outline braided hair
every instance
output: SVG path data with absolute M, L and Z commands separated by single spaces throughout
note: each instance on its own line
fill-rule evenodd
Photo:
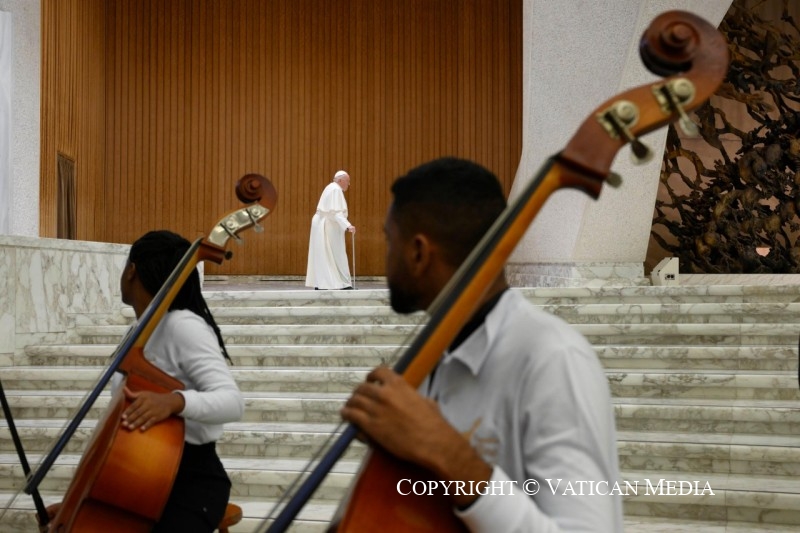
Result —
M 144 288 L 153 296 L 157 293 L 191 246 L 189 241 L 177 234 L 166 230 L 150 231 L 133 243 L 129 253 L 129 261 L 135 265 L 137 274 Z M 224 343 L 220 329 L 214 319 L 202 294 L 198 270 L 194 268 L 171 304 L 169 310 L 187 309 L 202 317 L 215 333 L 223 356 L 230 362 L 232 362 Z

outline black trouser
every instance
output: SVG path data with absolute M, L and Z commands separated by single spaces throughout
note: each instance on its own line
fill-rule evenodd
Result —
M 216 529 L 224 515 L 229 498 L 231 483 L 215 450 L 215 442 L 202 445 L 185 444 L 181 461 L 172 490 L 159 523 L 152 529 L 153 533 L 194 533 L 211 532 Z

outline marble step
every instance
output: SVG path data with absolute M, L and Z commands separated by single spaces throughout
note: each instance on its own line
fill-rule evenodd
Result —
M 633 304 L 629 303 L 543 304 L 536 305 L 544 311 L 556 315 L 573 324 L 671 324 L 786 323 L 800 324 L 800 303 L 773 302 L 753 303 L 694 303 L 690 304 L 656 303 Z M 210 307 L 219 325 L 318 325 L 341 324 L 404 325 L 424 323 L 428 318 L 426 314 L 399 315 L 384 305 L 283 307 L 238 305 Z M 131 307 L 123 307 L 118 315 L 78 315 L 73 318 L 77 327 L 90 327 L 94 325 L 126 325 L 132 323 L 135 317 Z
M 611 368 L 659 369 L 781 370 L 796 371 L 798 364 L 797 347 L 795 343 L 787 345 L 759 346 L 685 345 L 634 346 L 630 345 L 594 345 L 595 350 L 604 366 Z M 319 367 L 323 366 L 372 368 L 381 364 L 392 364 L 405 351 L 402 345 L 330 345 L 290 344 L 256 344 L 250 345 L 232 344 L 227 347 L 235 367 L 244 366 L 256 366 Z M 15 365 L 48 366 L 60 366 L 103 365 L 116 348 L 116 344 L 65 344 L 43 345 L 26 345 L 23 354 L 15 358 Z
M 707 434 L 647 431 L 618 431 L 618 445 L 621 468 L 662 472 L 679 472 L 686 471 L 734 474 L 757 474 L 796 477 L 800 474 L 800 448 L 796 447 L 796 435 L 715 433 Z M 337 425 L 330 423 L 263 422 L 259 423 L 240 422 L 226 426 L 226 433 L 218 443 L 218 451 L 222 457 L 258 460 L 297 459 L 310 457 L 322 448 Z M 28 454 L 46 454 L 62 433 L 64 425 L 62 420 L 43 419 L 37 420 L 16 420 L 17 430 Z M 76 454 L 81 452 L 92 432 L 94 420 L 86 420 L 68 443 L 64 453 Z M 3 426 L 0 432 L 0 451 L 9 454 L 15 452 L 7 429 Z M 360 459 L 364 454 L 364 445 L 355 442 L 345 453 L 345 459 Z M 268 468 L 267 462 L 260 465 Z
M 241 505 L 246 501 L 250 503 L 248 527 L 255 527 L 257 521 L 264 518 L 277 500 L 298 477 L 309 468 L 306 459 L 246 458 L 221 455 L 232 484 L 231 500 Z M 344 494 L 360 464 L 360 460 L 342 459 L 334 467 L 317 490 L 308 506 L 300 515 L 301 521 L 311 520 L 316 523 L 327 522 Z M 16 454 L 11 453 L 0 454 L 0 495 L 17 494 L 12 507 L 22 514 L 32 509 L 31 498 L 19 491 L 25 484 Z M 74 453 L 63 453 L 41 483 L 40 490 L 47 504 L 59 501 L 75 472 L 80 456 Z M 17 531 L 9 526 L 18 524 L 24 517 L 13 517 L 0 519 L 0 531 Z M 34 470 L 42 456 L 29 454 L 28 460 Z M 241 526 L 239 531 L 252 531 Z M 355 447 L 361 446 L 356 442 Z
M 693 526 L 701 531 L 717 531 L 706 527 L 727 524 L 720 532 L 739 531 L 789 531 L 800 522 L 800 482 L 793 479 L 778 479 L 767 476 L 736 476 L 696 473 L 688 473 L 679 475 L 659 474 L 655 476 L 651 472 L 623 471 L 619 486 L 626 516 L 626 531 L 688 531 L 688 529 L 671 529 L 669 519 L 679 519 L 682 527 Z M 242 507 L 245 518 L 233 531 L 255 531 L 275 508 L 275 499 L 259 496 L 247 496 L 235 494 L 231 499 Z M 11 510 L 0 522 L 3 532 L 35 532 L 30 523 L 33 506 L 29 497 L 5 490 L 0 495 L 7 501 L 16 496 L 10 505 Z M 292 531 L 324 531 L 338 504 L 336 500 L 311 500 L 301 511 Z M 555 490 L 561 497 L 578 497 L 597 489 L 573 486 L 570 492 L 560 485 L 551 487 L 544 481 L 542 490 Z M 61 497 L 60 491 L 44 491 L 42 495 L 46 504 L 57 502 Z M 669 529 L 654 529 L 662 524 Z
M 305 459 L 267 459 L 228 457 L 221 456 L 232 482 L 232 500 L 242 505 L 245 500 L 257 505 L 257 511 L 250 511 L 250 527 L 255 527 L 256 518 L 263 519 L 277 498 L 281 496 L 307 466 Z M 312 513 L 314 522 L 328 521 L 338 503 L 346 492 L 360 461 L 344 459 L 337 463 L 314 494 L 314 498 L 309 505 L 312 509 L 321 505 L 324 511 Z M 47 504 L 59 501 L 73 475 L 79 459 L 78 455 L 65 453 L 57 460 L 56 464 L 48 473 L 41 486 Z M 5 454 L 0 456 L 0 495 L 12 490 L 21 495 L 15 502 L 14 508 L 31 509 L 30 498 L 18 492 L 23 485 L 22 472 L 15 455 Z M 0 518 L 0 531 L 14 531 L 6 528 L 7 521 Z M 307 508 L 299 515 L 309 517 Z M 35 455 L 31 463 L 35 469 L 37 459 Z M 241 528 L 234 531 L 252 531 L 252 529 Z
M 613 395 L 620 397 L 726 399 L 800 400 L 796 371 L 722 370 L 691 370 L 607 368 L 606 373 Z M 349 392 L 365 378 L 370 368 L 348 367 L 253 367 L 235 366 L 231 370 L 242 392 Z M 91 390 L 102 372 L 103 367 L 48 367 L 18 366 L 3 369 L 2 378 L 5 388 L 23 390 Z
M 720 520 L 693 520 L 682 518 L 668 518 L 656 516 L 646 516 L 628 515 L 624 521 L 624 532 L 629 533 L 725 533 L 788 533 L 797 531 L 797 524 L 787 525 Z M 289 529 L 290 533 L 325 533 L 336 505 L 312 502 L 303 507 L 295 521 Z M 264 518 L 271 512 L 275 502 L 258 499 L 240 498 L 235 501 L 243 509 L 243 520 L 231 528 L 231 533 L 250 533 L 263 530 Z M 35 512 L 29 498 L 18 498 L 4 518 L 0 520 L 0 529 L 5 533 L 39 533 L 33 522 Z M 60 495 L 44 493 L 43 497 L 47 504 L 60 500 Z M 0 492 L 0 501 L 8 501 L 11 495 Z M 631 502 L 626 507 L 631 508 Z
M 800 411 L 795 400 L 759 400 L 753 399 L 735 400 L 623 397 L 612 398 L 618 432 L 665 432 L 722 435 L 750 434 L 755 435 L 779 435 L 788 436 L 800 434 Z
M 787 371 L 796 372 L 798 367 L 797 342 L 782 345 L 678 345 L 638 346 L 633 345 L 595 344 L 594 348 L 605 368 L 622 368 L 634 370 L 656 369 L 689 371 L 694 370 L 732 370 Z
M 232 373 L 243 393 L 254 392 L 280 391 L 291 392 L 351 392 L 356 385 L 363 381 L 370 369 L 353 367 L 316 367 L 299 369 L 291 367 L 232 367 Z M 3 368 L 2 377 L 4 388 L 23 390 L 50 390 L 59 391 L 68 390 L 87 391 L 93 389 L 105 367 L 76 366 L 63 368 L 51 367 L 17 367 Z
M 23 494 L 0 492 L 0 505 L 8 510 L 0 519 L 0 530 L 4 533 L 39 533 L 35 520 L 35 509 L 30 497 Z M 231 533 L 251 533 L 263 531 L 265 524 L 272 523 L 268 518 L 276 507 L 276 500 L 256 497 L 247 497 L 235 496 L 230 500 L 242 508 L 243 518 L 239 523 L 230 528 Z M 319 502 L 311 499 L 300 511 L 287 532 L 292 533 L 325 533 L 338 506 L 338 502 Z M 62 493 L 45 491 L 41 493 L 45 505 L 59 502 L 62 498 Z
M 209 307 L 228 306 L 226 307 L 245 306 L 274 307 L 339 306 L 376 305 L 389 306 L 389 289 L 362 289 L 351 291 L 280 290 L 257 290 L 238 290 L 234 291 L 216 290 L 204 290 L 203 293 Z
M 794 284 L 786 285 L 687 285 L 671 286 L 610 286 L 584 287 L 531 287 L 517 288 L 531 301 L 536 304 L 603 303 L 618 304 L 622 302 L 635 304 L 654 303 L 699 303 L 782 302 L 800 302 L 800 287 Z
M 798 388 L 797 373 L 793 371 L 755 371 L 741 370 L 729 371 L 703 370 L 681 371 L 666 369 L 605 369 L 613 397 L 673 398 L 726 399 L 800 400 L 800 392 Z
M 624 532 L 629 533 L 720 533 L 788 533 L 797 531 L 797 525 L 782 525 L 766 523 L 755 525 L 751 522 L 735 522 L 724 520 L 692 520 L 680 518 L 667 518 L 655 516 L 633 516 L 624 517 Z M 330 504 L 320 504 L 310 503 L 301 510 L 298 517 L 289 528 L 289 533 L 323 533 L 327 530 L 329 522 L 335 508 Z M 258 500 L 241 500 L 237 502 L 243 510 L 243 520 L 229 530 L 233 533 L 251 533 L 263 530 L 264 518 L 272 509 L 274 502 L 265 502 Z M 7 520 L 0 520 L 3 533 L 39 533 L 31 523 L 34 512 L 32 504 L 19 503 L 9 511 Z M 49 503 L 57 498 L 45 495 L 45 500 Z
M 403 352 L 403 346 L 388 344 L 368 345 L 364 344 L 340 345 L 285 344 L 231 344 L 226 347 L 235 367 L 244 366 L 265 367 L 276 366 L 317 367 L 327 366 L 372 368 L 382 364 L 392 364 Z M 24 354 L 14 360 L 17 365 L 48 366 L 63 366 L 102 365 L 107 363 L 109 357 L 118 346 L 114 344 L 56 344 L 54 345 L 30 345 L 25 347 Z
M 628 304 L 661 303 L 750 303 L 773 302 L 783 303 L 800 302 L 800 288 L 796 285 L 680 285 L 678 286 L 622 286 L 576 287 L 534 287 L 518 289 L 532 302 L 538 304 L 572 304 L 603 303 L 618 304 L 622 302 Z
M 373 324 L 331 324 L 327 325 L 305 324 L 282 324 L 280 325 L 221 325 L 220 329 L 226 344 L 314 344 L 319 345 L 344 344 L 348 345 L 407 344 L 420 327 L 412 324 L 377 325 Z M 119 344 L 128 328 L 122 325 L 88 325 L 74 327 L 74 333 L 85 343 L 110 344 Z
M 231 497 L 234 501 L 239 498 L 256 498 L 275 501 L 282 497 L 288 488 L 298 480 L 303 480 L 312 467 L 306 459 L 245 458 L 226 456 L 220 456 L 232 483 Z M 338 502 L 343 498 L 354 476 L 358 471 L 362 460 L 344 459 L 335 464 L 313 496 L 315 502 Z M 41 492 L 62 493 L 68 489 L 71 480 L 74 476 L 81 456 L 73 453 L 66 453 L 59 457 L 54 465 L 46 474 L 39 488 Z M 19 491 L 25 487 L 25 477 L 16 455 L 11 453 L 1 453 L 0 458 L 0 492 L 10 492 Z M 32 472 L 36 471 L 43 456 L 31 454 L 28 459 Z
M 800 412 L 795 401 L 690 399 L 670 398 L 639 398 L 617 397 L 613 399 L 617 426 L 620 431 L 661 431 L 739 434 L 800 435 Z M 350 393 L 266 392 L 250 392 L 245 394 L 245 410 L 242 422 L 338 423 L 340 410 Z M 5 390 L 15 419 L 70 419 L 85 399 L 85 391 L 61 391 Z M 96 418 L 104 411 L 111 396 L 103 392 L 89 412 L 89 417 Z
M 800 302 L 800 288 L 796 285 L 681 285 L 677 286 L 609 286 L 587 287 L 537 287 L 515 288 L 535 304 L 621 303 L 681 303 Z M 335 306 L 362 305 L 388 305 L 389 295 L 387 288 L 350 291 L 276 290 L 205 290 L 204 295 L 210 307 L 223 306 L 277 306 L 286 307 L 330 305 Z
M 339 423 L 243 422 L 226 424 L 226 431 L 217 444 L 217 449 L 220 456 L 258 458 L 309 458 L 320 449 L 335 430 L 339 427 Z M 15 419 L 15 426 L 27 453 L 34 454 L 46 454 L 57 440 L 61 437 L 67 422 L 61 419 Z M 96 420 L 86 418 L 80 425 L 65 447 L 65 453 L 80 453 L 84 448 L 93 431 Z M 6 421 L 2 420 L 0 424 L 0 453 L 11 453 L 15 450 Z M 355 441 L 344 454 L 344 458 L 360 458 L 364 452 L 364 445 Z
M 593 345 L 602 344 L 617 344 L 647 346 L 670 345 L 674 344 L 746 346 L 753 345 L 787 345 L 796 344 L 798 339 L 798 324 L 780 323 L 753 324 L 731 323 L 698 324 L 694 323 L 678 324 L 665 324 L 575 324 L 574 328 L 585 336 Z
M 797 476 L 755 476 L 744 466 L 752 463 L 767 464 L 771 462 L 786 464 L 795 454 L 793 437 L 786 437 L 781 442 L 773 438 L 768 440 L 759 435 L 743 435 L 719 436 L 715 439 L 704 438 L 698 443 L 696 435 L 656 434 L 644 435 L 640 433 L 620 432 L 620 455 L 625 479 L 648 479 L 656 486 L 659 479 L 683 479 L 708 481 L 717 496 L 722 488 L 727 496 L 721 508 L 719 498 L 712 498 L 708 495 L 674 495 L 626 497 L 626 511 L 630 516 L 638 513 L 720 520 L 727 516 L 733 516 L 740 520 L 753 518 L 758 509 L 762 509 L 759 519 L 767 522 L 792 520 L 797 515 Z M 238 487 L 241 479 L 248 495 L 263 490 L 265 499 L 271 489 L 262 487 L 262 482 L 255 483 L 255 478 L 283 483 L 280 475 L 274 476 L 276 470 L 285 472 L 291 468 L 270 466 L 268 470 L 254 462 L 242 461 L 239 465 L 247 465 L 251 470 L 244 466 L 231 475 Z M 238 423 L 228 433 L 244 430 L 241 437 L 245 442 L 232 442 L 230 450 L 225 449 L 229 436 L 219 445 L 227 465 L 230 460 L 223 452 L 231 451 L 240 459 L 247 448 L 266 451 L 271 447 L 261 448 L 265 441 L 254 436 Z M 280 445 L 270 448 L 277 453 L 289 453 L 288 457 L 296 457 L 299 451 L 306 455 L 310 452 L 299 447 L 286 444 L 285 438 L 300 439 L 308 437 L 277 428 L 270 440 L 282 440 Z M 644 457 L 649 469 L 638 463 L 629 464 L 626 457 Z M 717 470 L 700 468 L 710 456 Z M 760 488 L 751 482 L 740 482 L 744 475 L 750 480 L 756 479 L 764 486 Z M 740 508 L 732 509 L 731 501 L 734 497 L 740 500 Z M 282 460 L 264 459 L 263 461 L 286 465 Z M 639 473 L 636 477 L 629 472 L 635 466 Z M 742 468 L 747 474 L 736 473 L 737 468 Z M 303 429 L 314 429 L 304 423 Z M 289 458 L 289 463 L 299 464 Z M 766 501 L 770 504 L 754 504 Z M 316 427 L 327 430 L 331 427 Z M 667 457 L 659 462 L 658 457 Z
M 800 522 L 800 481 L 790 477 L 716 474 L 690 471 L 679 473 L 640 471 L 623 469 L 617 493 L 622 494 L 626 523 L 626 531 L 672 531 L 672 529 L 627 528 L 627 524 L 644 526 L 648 522 L 652 527 L 661 522 L 653 518 L 694 519 L 693 525 L 701 531 L 709 531 L 704 526 L 709 522 L 733 523 L 734 529 L 723 529 L 719 531 L 789 531 L 779 526 L 797 526 Z M 568 486 L 553 481 L 541 483 L 541 490 L 553 492 L 564 497 L 578 497 L 606 492 L 612 489 L 588 484 Z M 640 522 L 634 517 L 647 517 L 646 521 Z M 750 528 L 738 529 L 748 523 Z
M 693 433 L 629 431 L 618 431 L 618 450 L 621 469 L 662 472 L 694 472 L 712 474 L 784 476 L 788 478 L 797 478 L 800 471 L 800 449 L 796 445 L 796 435 L 737 434 L 713 433 L 701 435 Z
M 632 484 L 639 480 L 639 488 L 646 488 L 623 497 L 625 516 L 651 516 L 712 521 L 744 522 L 761 525 L 800 525 L 800 482 L 798 478 L 739 474 L 735 475 L 686 472 L 672 475 L 623 470 L 622 478 Z M 660 479 L 676 481 L 675 490 L 679 491 L 679 482 L 699 482 L 698 486 L 702 489 L 707 481 L 713 495 L 706 491 L 684 491 L 689 493 L 667 495 L 674 490 L 663 482 L 660 489 L 648 492 L 647 481 L 655 488 Z
M 575 329 L 583 334 L 593 344 L 655 345 L 674 344 L 713 345 L 789 345 L 797 342 L 799 325 L 790 323 L 745 324 L 740 323 L 688 324 L 655 323 L 651 324 L 574 324 Z M 351 324 L 311 325 L 220 325 L 226 344 L 388 344 L 408 344 L 419 330 L 419 326 L 409 325 L 355 325 Z M 97 325 L 93 326 L 76 326 L 75 333 L 84 343 L 105 344 L 118 344 L 128 327 L 120 325 Z
M 733 323 L 791 323 L 800 324 L 800 302 L 720 303 L 635 303 L 620 302 L 616 303 L 550 304 L 538 304 L 539 309 L 558 316 L 573 324 L 592 323 L 624 324 L 629 323 L 692 323 L 696 324 Z
M 334 324 L 386 324 L 415 325 L 425 321 L 427 317 L 423 312 L 407 315 L 395 313 L 388 305 L 339 305 L 330 306 L 277 307 L 273 306 L 235 306 L 211 307 L 210 309 L 219 325 L 246 325 L 309 324 L 313 325 Z M 76 325 L 85 325 L 111 323 L 119 323 L 119 320 L 109 322 L 102 317 L 92 316 L 84 323 L 76 323 Z M 128 323 L 133 323 L 135 316 L 131 307 L 123 307 L 120 315 Z
M 245 395 L 245 410 L 241 422 L 302 422 L 339 423 L 339 412 L 350 393 L 332 393 L 252 392 Z M 15 419 L 71 419 L 86 399 L 86 391 L 70 391 L 4 390 Z M 88 417 L 97 418 L 103 413 L 110 401 L 111 395 L 103 391 L 89 411 Z
M 633 303 L 616 301 L 612 303 L 536 303 L 542 299 L 529 296 L 533 302 L 545 311 L 560 316 L 574 324 L 602 323 L 607 324 L 640 324 L 663 323 L 686 324 L 785 323 L 800 323 L 800 303 L 783 301 L 773 302 L 697 302 L 693 303 L 653 302 Z M 337 305 L 333 305 L 330 300 L 316 301 L 311 305 L 289 307 L 280 299 L 273 305 L 261 305 L 264 301 L 249 302 L 245 299 L 237 299 L 220 306 L 212 303 L 211 310 L 222 325 L 273 325 L 376 324 L 399 325 L 418 324 L 425 321 L 426 314 L 401 315 L 394 313 L 382 299 L 371 302 L 350 302 L 336 299 Z M 75 324 L 79 327 L 90 327 L 94 324 L 101 325 L 124 325 L 133 321 L 133 311 L 128 307 L 123 307 L 117 317 L 102 316 L 78 317 Z M 276 298 L 285 297 L 276 290 Z M 526 293 L 532 289 L 522 289 Z
M 669 518 L 654 516 L 640 516 L 633 515 L 624 517 L 624 533 L 695 533 L 699 532 L 704 533 L 792 533 L 797 531 L 797 524 L 786 525 L 720 520 L 695 520 L 680 518 Z

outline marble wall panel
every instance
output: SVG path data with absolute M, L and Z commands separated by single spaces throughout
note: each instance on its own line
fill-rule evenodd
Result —
M 519 287 L 594 287 L 613 286 L 650 285 L 649 279 L 644 278 L 643 263 L 588 262 L 555 262 L 521 263 L 510 262 L 506 267 L 507 279 L 512 286 Z
M 0 354 L 14 353 L 15 300 L 14 299 L 16 278 L 14 274 L 14 257 L 13 250 L 0 246 Z
M 0 10 L 0 234 L 8 234 L 11 229 L 11 171 L 10 154 L 12 123 L 12 49 L 13 45 L 12 38 L 12 14 Z
M 0 354 L 22 349 L 21 340 L 64 333 L 73 313 L 113 313 L 120 309 L 119 279 L 129 247 L 125 245 L 37 238 L 0 236 L 0 350 Z

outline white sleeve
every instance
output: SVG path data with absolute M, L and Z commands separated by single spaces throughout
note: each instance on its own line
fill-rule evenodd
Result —
M 490 482 L 490 487 L 511 487 L 511 495 L 507 489 L 500 491 L 489 490 L 487 494 L 481 496 L 468 508 L 462 511 L 456 510 L 456 514 L 472 533 L 493 533 L 502 531 L 508 533 L 527 532 L 548 533 L 561 531 L 553 520 L 542 512 L 518 484 L 510 480 L 507 474 L 500 467 L 494 466 Z
M 343 230 L 347 230 L 351 225 L 350 223 L 342 211 L 334 213 L 335 219 L 339 225 L 342 229 Z
M 244 410 L 243 398 L 222 354 L 213 331 L 203 323 L 196 327 L 197 321 L 181 320 L 174 329 L 174 346 L 181 350 L 182 354 L 179 360 L 179 366 L 193 386 L 178 392 L 184 396 L 185 406 L 179 416 L 207 424 L 220 424 L 237 421 L 241 418 Z
M 337 185 L 324 192 L 316 210 L 325 217 L 333 220 L 341 227 L 344 232 L 351 225 L 347 218 L 348 210 L 343 190 Z

